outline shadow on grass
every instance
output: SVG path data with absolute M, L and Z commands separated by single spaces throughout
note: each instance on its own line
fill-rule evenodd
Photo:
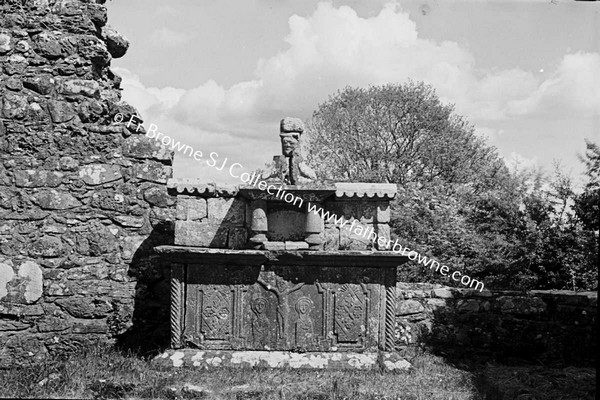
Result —
M 458 311 L 451 307 L 435 310 L 431 333 L 425 337 L 427 351 L 444 359 L 447 364 L 472 374 L 476 398 L 495 400 L 562 400 L 566 399 L 591 400 L 596 398 L 596 343 L 588 341 L 589 337 L 595 337 L 595 328 L 583 329 L 576 324 L 563 320 L 550 306 L 549 315 L 538 316 L 516 315 L 506 315 L 490 312 L 471 313 Z

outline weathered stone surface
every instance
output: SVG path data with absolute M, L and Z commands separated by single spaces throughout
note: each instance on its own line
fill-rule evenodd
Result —
M 50 189 L 45 189 L 33 195 L 33 201 L 43 209 L 48 210 L 63 210 L 75 208 L 81 205 L 81 202 L 69 193 Z
M 21 322 L 12 320 L 0 320 L 0 332 L 5 331 L 17 331 L 27 329 L 31 327 L 31 325 L 26 323 Z
M 0 33 L 0 54 L 4 54 L 9 52 L 12 48 L 11 43 L 11 37 L 8 35 L 4 33 Z
M 25 187 L 29 188 L 38 187 L 56 187 L 60 185 L 63 178 L 64 174 L 60 172 L 43 170 L 18 170 L 14 172 L 15 184 L 18 187 Z
M 286 117 L 281 120 L 280 125 L 280 130 L 283 132 L 303 132 L 304 130 L 304 125 L 301 119 L 297 118 L 290 117 Z
M 82 95 L 94 98 L 99 97 L 100 93 L 100 87 L 98 82 L 92 80 L 76 79 L 72 79 L 70 80 L 61 80 L 58 84 L 58 89 L 61 94 L 73 96 L 76 95 Z
M 207 209 L 208 219 L 211 223 L 216 224 L 235 225 L 240 226 L 244 224 L 246 207 L 245 202 L 237 198 L 209 198 L 207 201 Z
M 243 249 L 247 247 L 248 236 L 248 232 L 246 228 L 229 228 L 227 247 L 231 249 Z
M 80 167 L 79 176 L 87 185 L 98 185 L 116 181 L 122 178 L 120 167 L 118 165 L 102 164 L 91 164 Z
M 325 227 L 325 237 L 324 250 L 339 250 L 340 246 L 340 235 L 339 228 L 335 227 Z
M 502 312 L 506 313 L 521 314 L 538 314 L 546 312 L 547 307 L 544 301 L 538 298 L 518 297 L 501 296 L 497 300 L 498 306 Z
M 9 260 L 0 260 L 0 300 L 6 301 L 14 303 L 31 304 L 35 303 L 41 297 L 43 284 L 42 279 L 42 272 L 39 265 L 31 261 L 26 261 L 17 266 L 13 266 L 13 263 Z
M 146 137 L 148 136 L 134 135 L 127 138 L 123 143 L 122 147 L 124 156 L 140 159 L 153 159 L 161 161 L 172 160 L 173 152 L 169 150 L 164 146 L 161 145 L 159 141 Z
M 152 362 L 158 365 L 168 365 L 174 367 L 196 367 L 200 368 L 221 367 L 243 367 L 250 368 L 259 367 L 305 369 L 355 369 L 364 370 L 377 369 L 381 367 L 391 370 L 407 370 L 411 364 L 395 355 L 382 353 L 382 366 L 378 359 L 378 353 L 358 353 L 354 352 L 334 353 L 321 352 L 297 353 L 277 351 L 223 351 L 213 350 L 209 351 L 187 350 L 170 350 L 156 357 Z
M 397 315 L 403 315 L 414 314 L 419 313 L 425 311 L 425 307 L 419 302 L 414 300 L 403 300 L 398 303 Z
M 32 90 L 38 93 L 43 95 L 47 95 L 51 93 L 54 89 L 55 85 L 55 80 L 52 76 L 46 75 L 41 76 L 27 77 L 23 82 L 23 86 L 28 89 Z
M 119 58 L 123 56 L 126 52 L 129 46 L 129 42 L 128 41 L 123 34 L 121 34 L 111 27 L 109 26 L 104 26 L 102 30 L 102 35 L 107 44 L 107 48 L 111 55 L 115 58 Z
M 25 2 L 4 1 L 0 8 L 0 86 L 3 90 L 0 100 L 0 266 L 0 333 L 9 335 L 0 339 L 0 365 L 12 367 L 44 356 L 48 350 L 62 352 L 111 338 L 128 330 L 156 335 L 168 310 L 166 275 L 164 269 L 152 254 L 152 245 L 172 244 L 174 227 L 167 222 L 174 219 L 174 199 L 167 196 L 164 181 L 171 172 L 171 152 L 155 141 L 151 154 L 125 140 L 133 133 L 124 124 L 114 122 L 115 114 L 133 115 L 137 110 L 120 100 L 120 78 L 107 68 L 112 55 L 117 56 L 128 46 L 116 32 L 103 29 L 108 14 L 102 2 L 71 0 L 34 0 Z M 133 165 L 147 162 L 160 169 L 159 184 L 142 184 L 133 172 Z M 148 327 L 141 331 L 132 321 L 134 303 L 138 314 L 158 316 L 162 320 L 146 319 Z M 72 314 L 55 304 L 56 299 L 64 300 L 76 295 L 67 308 Z M 130 311 L 112 310 L 116 303 L 130 305 Z
M 175 244 L 185 246 L 193 246 L 208 247 L 223 248 L 227 247 L 228 228 L 217 224 L 213 224 L 206 221 L 176 221 L 175 226 Z
M 28 105 L 27 97 L 10 93 L 6 93 L 3 100 L 2 105 L 2 115 L 6 118 L 22 119 L 26 114 L 26 109 Z
M 144 164 L 135 164 L 133 167 L 133 174 L 136 178 L 147 181 L 158 183 L 166 183 L 168 178 L 172 175 L 172 168 L 168 166 L 165 166 L 159 163 L 149 161 Z
M 372 225 L 362 224 L 360 225 L 356 224 L 354 228 L 351 230 L 347 228 L 348 225 L 340 229 L 340 250 L 364 250 L 373 248 L 373 243 L 369 238 L 368 232 L 375 232 Z
M 112 309 L 111 304 L 106 300 L 84 297 L 75 296 L 73 297 L 63 298 L 56 300 L 56 303 L 64 310 L 74 317 L 81 318 L 101 318 L 107 315 Z
M 72 108 L 67 102 L 61 101 L 50 100 L 48 103 L 48 110 L 52 119 L 53 123 L 62 123 L 67 122 L 71 120 L 76 116 Z
M 33 257 L 57 257 L 63 255 L 63 245 L 61 239 L 56 237 L 50 236 L 44 236 L 39 239 L 31 243 L 31 245 L 28 250 L 29 254 Z
M 144 199 L 150 204 L 157 207 L 168 207 L 175 204 L 175 199 L 167 193 L 166 188 L 162 187 L 151 187 L 144 191 Z

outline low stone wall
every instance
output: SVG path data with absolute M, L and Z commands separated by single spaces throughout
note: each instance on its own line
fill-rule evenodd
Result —
M 408 357 L 425 348 L 447 356 L 471 358 L 479 356 L 491 356 L 500 360 L 520 359 L 532 362 L 554 363 L 576 365 L 594 365 L 597 346 L 597 292 L 547 291 L 479 291 L 452 288 L 433 284 L 419 284 L 397 283 L 398 294 L 396 332 L 397 349 Z

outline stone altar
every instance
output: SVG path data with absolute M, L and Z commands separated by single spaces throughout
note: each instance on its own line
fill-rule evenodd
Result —
M 301 157 L 294 158 L 295 148 L 286 147 L 288 118 L 281 122 L 285 173 L 276 173 L 242 186 L 219 185 L 187 180 L 172 180 L 167 184 L 171 194 L 177 197 L 174 246 L 160 246 L 155 249 L 171 262 L 171 349 L 157 358 L 157 362 L 203 367 L 216 366 L 248 366 L 334 368 L 406 368 L 408 363 L 395 354 L 396 268 L 408 259 L 389 250 L 389 203 L 396 193 L 395 184 L 319 183 L 307 165 L 300 167 Z M 316 207 L 324 213 L 312 212 Z

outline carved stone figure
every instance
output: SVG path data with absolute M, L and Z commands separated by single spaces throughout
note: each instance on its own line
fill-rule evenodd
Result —
M 280 127 L 280 135 L 282 147 L 282 155 L 274 156 L 275 168 L 273 172 L 267 176 L 263 176 L 263 179 L 270 179 L 277 178 L 284 182 L 282 183 L 293 185 L 315 181 L 317 177 L 314 171 L 305 163 L 300 151 L 300 138 L 304 130 L 303 122 L 297 118 L 287 117 L 281 120 Z

